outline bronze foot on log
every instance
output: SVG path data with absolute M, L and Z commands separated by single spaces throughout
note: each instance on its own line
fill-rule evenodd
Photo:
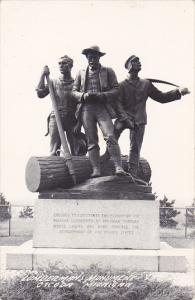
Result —
M 90 177 L 91 178 L 96 178 L 101 176 L 101 172 L 100 169 L 96 168 L 94 168 L 92 173 Z

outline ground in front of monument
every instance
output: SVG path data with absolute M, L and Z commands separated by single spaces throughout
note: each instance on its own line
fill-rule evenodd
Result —
M 8 252 L 14 252 L 16 248 L 14 245 L 24 245 L 24 240 L 31 238 L 27 236 L 24 238 L 18 237 L 2 238 L 2 243 L 6 238 L 6 242 L 12 246 L 0 246 L 1 258 L 1 274 L 2 290 L 6 291 L 9 284 L 10 289 L 8 298 L 0 298 L 3 299 L 20 299 L 15 297 L 16 292 L 19 298 L 23 295 L 25 300 L 30 296 L 35 297 L 40 294 L 46 298 L 43 299 L 55 299 L 57 294 L 60 299 L 64 299 L 62 295 L 67 294 L 71 297 L 70 291 L 74 291 L 77 295 L 74 299 L 113 299 L 134 299 L 138 300 L 140 295 L 138 291 L 145 294 L 147 298 L 140 298 L 154 300 L 192 299 L 194 280 L 193 239 L 175 238 L 168 238 L 169 247 L 174 244 L 178 249 L 178 244 L 181 251 L 185 256 L 187 260 L 187 267 L 186 272 L 166 272 L 132 271 L 121 269 L 101 268 L 96 265 L 92 265 L 88 268 L 84 270 L 76 267 L 71 270 L 55 266 L 51 266 L 50 271 L 46 272 L 27 270 L 6 270 L 5 261 L 5 254 Z M 153 293 L 147 295 L 147 291 L 151 286 Z M 26 245 L 28 249 L 31 242 L 27 241 Z M 116 298 L 119 293 L 123 298 Z M 96 289 L 99 294 L 94 295 Z M 176 250 L 173 247 L 168 249 Z M 18 292 L 20 286 L 20 292 Z M 179 298 L 173 298 L 177 296 Z
M 193 292 L 192 288 L 194 284 L 193 253 L 193 249 L 183 249 L 188 262 L 186 272 L 152 272 L 132 271 L 121 269 L 101 268 L 96 265 L 92 265 L 86 269 L 74 267 L 72 268 L 62 268 L 56 265 L 52 266 L 49 271 L 9 270 L 5 270 L 5 254 L 7 251 L 14 250 L 13 246 L 5 246 L 0 248 L 1 254 L 1 278 L 2 286 L 0 290 L 0 295 L 2 296 L 1 291 L 10 289 L 8 298 L 0 298 L 3 299 L 10 299 L 19 300 L 22 295 L 24 300 L 31 296 L 31 299 L 38 299 L 36 295 L 41 295 L 46 299 L 70 299 L 74 296 L 76 300 L 86 299 L 102 299 L 106 300 L 111 299 L 118 299 L 122 300 L 131 299 L 140 300 L 138 299 L 163 300 L 184 299 L 188 300 L 192 299 Z M 67 298 L 63 298 L 65 294 Z

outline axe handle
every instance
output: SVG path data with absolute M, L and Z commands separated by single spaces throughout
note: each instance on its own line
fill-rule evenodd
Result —
M 46 75 L 46 78 L 48 86 L 51 99 L 54 112 L 57 125 L 62 145 L 64 152 L 64 157 L 70 174 L 72 178 L 74 184 L 76 184 L 76 178 L 74 169 L 72 161 L 72 158 L 66 138 L 62 125 L 61 120 L 58 109 L 54 93 L 52 83 L 49 77 L 49 75 Z

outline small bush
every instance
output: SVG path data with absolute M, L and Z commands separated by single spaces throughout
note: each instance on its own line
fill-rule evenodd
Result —
M 174 228 L 177 226 L 178 222 L 173 219 L 180 213 L 180 212 L 175 209 L 174 210 L 174 206 L 175 200 L 170 201 L 166 196 L 165 194 L 162 200 L 161 198 L 159 201 L 161 209 L 160 210 L 160 225 L 161 227 Z
M 190 207 L 192 208 L 187 208 L 186 213 L 187 223 L 188 227 L 194 228 L 195 226 L 195 207 Z
M 35 272 L 36 271 L 27 272 L 23 275 L 18 276 L 9 280 L 4 280 L 1 285 L 0 292 L 0 299 L 3 300 L 59 300 L 193 300 L 193 293 L 192 288 L 174 286 L 169 282 L 161 282 L 153 279 L 145 273 L 109 270 L 102 270 L 94 266 L 86 270 L 72 269 L 60 269 L 54 266 L 51 270 Z
M 20 211 L 19 214 L 19 218 L 25 218 L 25 219 L 29 218 L 33 218 L 33 213 L 34 215 L 33 209 L 29 206 L 27 206 L 23 208 L 24 209 Z

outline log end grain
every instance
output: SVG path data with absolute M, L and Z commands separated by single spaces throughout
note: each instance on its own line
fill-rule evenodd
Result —
M 41 180 L 41 171 L 40 167 L 39 162 L 38 162 L 36 157 L 31 157 L 28 161 L 26 166 L 25 173 L 25 179 L 26 185 L 29 191 L 33 192 L 37 192 L 39 189 L 40 184 Z

